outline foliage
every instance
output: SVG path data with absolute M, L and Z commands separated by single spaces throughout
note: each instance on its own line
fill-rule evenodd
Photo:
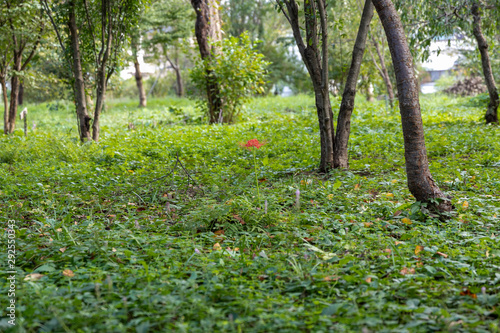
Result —
M 452 197 L 456 213 L 447 221 L 440 221 L 412 199 L 405 182 L 403 142 L 399 114 L 385 111 L 383 102 L 367 103 L 359 98 L 352 122 L 350 171 L 333 171 L 328 178 L 311 172 L 316 166 L 319 151 L 314 99 L 307 96 L 257 98 L 249 101 L 247 116 L 233 126 L 186 125 L 173 121 L 176 112 L 194 112 L 193 102 L 177 98 L 149 100 L 148 107 L 138 111 L 135 100 L 109 101 L 109 110 L 103 122 L 101 143 L 80 144 L 69 131 L 76 131 L 71 110 L 50 108 L 47 104 L 28 107 L 37 127 L 24 139 L 21 129 L 0 140 L 0 208 L 3 220 L 16 219 L 17 331 L 89 332 L 158 331 L 185 332 L 311 332 L 412 331 L 499 332 L 500 305 L 500 224 L 499 127 L 482 125 L 482 109 L 466 105 L 468 99 L 434 95 L 421 101 L 432 175 Z M 237 144 L 254 138 L 267 141 L 256 156 L 261 197 L 269 202 L 267 215 L 258 204 L 252 155 Z M 0 303 L 7 304 L 8 280 L 0 279 Z M 0 309 L 0 330 L 10 333 L 5 308 Z M 294 209 L 295 191 L 301 189 L 301 212 Z M 7 251 L 2 250 L 0 260 L 7 262 Z M 0 244 L 6 244 L 6 233 L 2 233 Z M 338 99 L 333 99 L 334 109 L 338 109 Z
M 216 43 L 216 48 L 220 49 L 220 52 L 215 52 L 212 58 L 203 60 L 199 59 L 195 67 L 191 70 L 190 75 L 195 86 L 201 91 L 206 91 L 206 73 L 209 73 L 216 81 L 220 88 L 220 94 L 223 102 L 222 113 L 220 116 L 221 122 L 233 123 L 240 112 L 244 102 L 253 95 L 259 93 L 264 93 L 264 85 L 265 83 L 266 67 L 270 64 L 263 59 L 263 55 L 254 50 L 247 33 L 243 33 L 239 38 L 235 37 L 230 37 Z M 203 109 L 207 108 L 206 103 L 199 104 Z

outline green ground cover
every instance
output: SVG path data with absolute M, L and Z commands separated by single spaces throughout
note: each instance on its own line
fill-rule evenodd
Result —
M 39 332 L 373 332 L 498 332 L 500 316 L 500 127 L 484 126 L 482 104 L 438 95 L 421 99 L 431 173 L 441 188 L 454 198 L 455 211 L 447 221 L 441 221 L 413 199 L 407 188 L 399 112 L 388 110 L 382 102 L 369 103 L 359 100 L 353 117 L 350 150 L 350 170 L 321 175 L 314 172 L 319 156 L 319 136 L 313 98 L 306 96 L 254 99 L 247 107 L 240 123 L 228 126 L 203 126 L 192 101 L 180 99 L 151 100 L 147 109 L 136 109 L 136 101 L 111 101 L 102 117 L 101 143 L 78 144 L 72 105 L 63 102 L 29 106 L 30 133 L 26 139 L 19 129 L 13 136 L 0 138 L 0 205 L 3 221 L 16 220 L 17 327 L 11 329 L 4 305 L 0 311 L 0 331 Z M 267 143 L 255 152 L 242 148 L 240 144 L 254 138 Z M 7 304 L 8 284 L 4 273 L 0 278 L 0 304 Z M 7 233 L 1 235 L 0 262 L 7 264 Z M 300 208 L 296 207 L 296 189 L 300 190 Z

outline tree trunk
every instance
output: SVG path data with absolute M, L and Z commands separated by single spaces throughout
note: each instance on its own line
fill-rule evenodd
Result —
M 201 57 L 203 60 L 212 58 L 212 50 L 208 42 L 209 37 L 217 37 L 221 35 L 217 30 L 219 23 L 213 13 L 216 5 L 214 0 L 191 0 L 191 3 L 196 13 L 195 33 Z M 212 124 L 218 122 L 219 117 L 222 112 L 222 101 L 220 97 L 220 89 L 213 72 L 207 68 L 206 72 L 208 109 L 209 109 L 209 122 Z
M 413 61 L 400 18 L 394 5 L 391 0 L 372 0 L 378 13 L 386 34 L 394 67 L 399 95 L 400 111 L 404 138 L 405 156 L 408 185 L 410 191 L 418 201 L 429 203 L 434 208 L 440 211 L 450 211 L 452 207 L 450 201 L 444 195 L 435 183 L 430 173 L 425 145 L 423 125 L 420 110 L 418 86 L 413 66 Z M 439 199 L 439 204 L 434 203 Z
M 147 104 L 147 100 L 144 87 L 143 84 L 143 79 L 139 63 L 137 57 L 135 57 L 134 61 L 135 73 L 135 77 L 136 83 L 139 93 L 139 101 L 140 99 L 139 107 L 145 107 Z
M 4 134 L 8 134 L 9 115 L 8 111 L 9 111 L 8 105 L 8 101 L 7 90 L 6 81 L 4 76 L 0 76 L 0 82 L 2 90 L 2 94 L 4 107 Z
M 79 45 L 79 38 L 75 15 L 75 3 L 73 0 L 70 4 L 71 8 L 70 8 L 68 25 L 70 34 L 73 63 L 74 88 L 77 118 L 79 128 L 80 140 L 83 142 L 91 140 L 90 129 L 90 123 L 91 119 L 87 112 L 85 90 L 82 67 L 81 64 L 81 57 Z
M 24 83 L 22 82 L 20 82 L 18 98 L 18 105 L 23 105 L 24 95 Z
M 387 69 L 384 58 L 384 56 L 381 51 L 378 43 L 372 35 L 372 42 L 374 46 L 378 56 L 380 64 L 380 68 L 376 62 L 375 58 L 373 56 L 373 60 L 376 66 L 379 71 L 386 86 L 386 88 L 391 108 L 395 107 L 394 106 L 394 92 L 390 76 Z
M 14 59 L 13 74 L 11 78 L 11 90 L 9 112 L 7 129 L 9 134 L 13 133 L 15 127 L 15 123 L 17 115 L 18 104 L 18 100 L 20 81 L 19 77 L 16 73 L 21 71 L 22 53 L 14 52 Z
M 334 159 L 334 167 L 347 169 L 349 167 L 348 160 L 348 143 L 350 132 L 350 122 L 352 113 L 354 108 L 356 92 L 356 86 L 358 79 L 365 49 L 367 37 L 370 25 L 374 12 L 374 8 L 371 0 L 366 0 L 362 15 L 358 32 L 353 51 L 351 64 L 345 85 L 337 122 L 337 131 L 335 140 Z
M 488 89 L 490 100 L 485 117 L 486 123 L 498 123 L 498 109 L 500 102 L 499 93 L 493 76 L 488 49 L 489 47 L 487 41 L 482 32 L 481 23 L 481 16 L 478 2 L 473 2 L 471 10 L 473 17 L 473 33 L 477 42 L 481 57 L 482 67 L 486 85 Z
M 173 68 L 176 75 L 176 94 L 179 98 L 184 96 L 184 87 L 183 85 L 181 73 L 177 58 L 175 63 L 171 60 L 167 53 L 167 51 L 165 51 L 165 55 L 167 60 L 172 68 Z

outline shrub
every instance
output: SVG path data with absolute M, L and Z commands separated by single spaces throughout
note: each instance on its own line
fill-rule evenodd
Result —
M 264 60 L 264 56 L 253 49 L 248 35 L 245 31 L 240 37 L 231 37 L 215 43 L 216 47 L 220 52 L 213 54 L 212 59 L 199 60 L 190 73 L 191 78 L 195 86 L 201 91 L 206 92 L 206 76 L 207 70 L 210 70 L 220 88 L 220 93 L 222 101 L 222 120 L 229 123 L 233 122 L 240 112 L 242 106 L 253 94 L 264 93 L 266 70 L 269 63 Z M 207 115 L 208 109 L 207 103 L 200 103 L 199 105 Z M 203 96 L 205 101 L 207 96 Z

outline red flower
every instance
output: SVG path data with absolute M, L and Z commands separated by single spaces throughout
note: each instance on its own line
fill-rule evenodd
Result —
M 249 150 L 251 150 L 251 147 L 254 147 L 258 149 L 267 143 L 261 142 L 260 142 L 256 139 L 252 139 L 244 143 L 240 143 L 240 147 L 241 146 L 248 149 Z

